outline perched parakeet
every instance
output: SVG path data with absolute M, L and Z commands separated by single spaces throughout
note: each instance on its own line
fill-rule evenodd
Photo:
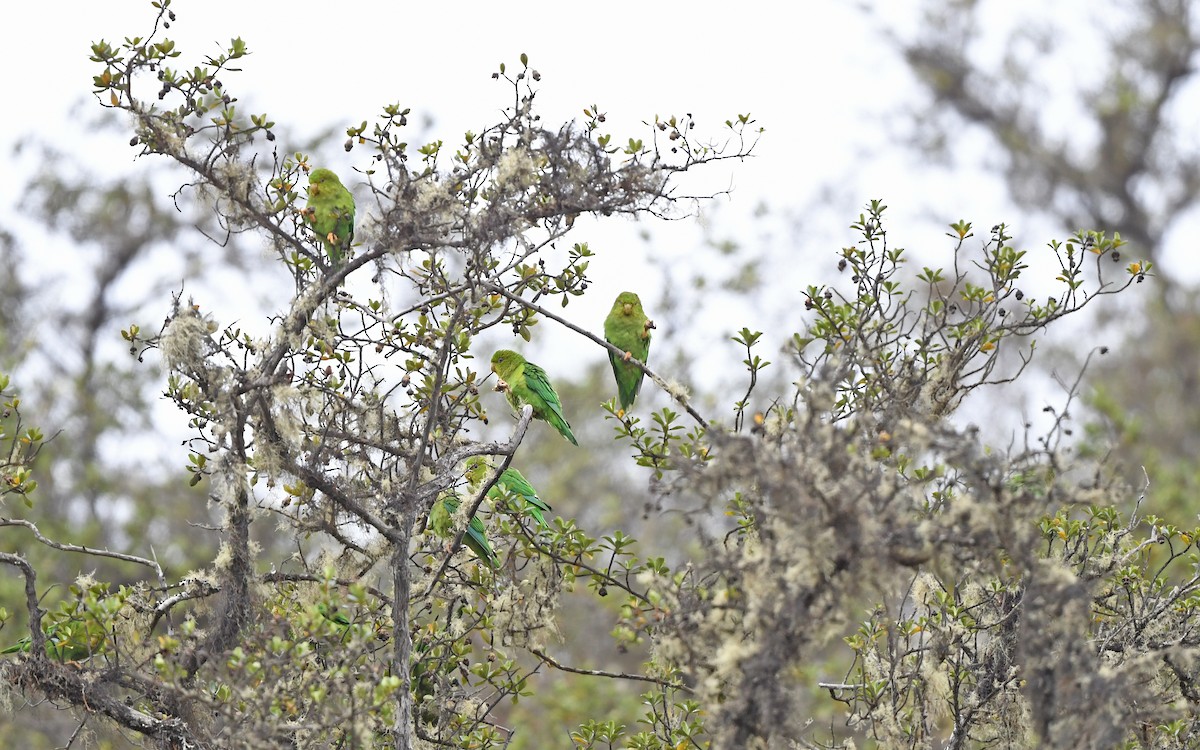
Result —
M 331 607 L 321 601 L 315 606 L 321 616 L 338 627 L 340 638 L 344 640 L 348 638 L 355 632 L 362 634 L 373 634 L 378 640 L 386 640 L 389 636 L 389 632 L 380 627 L 368 628 L 366 624 L 358 624 L 354 622 L 337 606 Z
M 352 194 L 343 185 L 335 173 L 328 169 L 314 169 L 309 176 L 308 199 L 303 215 L 305 220 L 322 240 L 331 263 L 336 267 L 343 261 L 353 239 L 354 231 L 355 204 Z
M 75 662 L 82 661 L 98 653 L 104 642 L 104 633 L 94 627 L 90 633 L 84 622 L 68 620 L 52 624 L 44 629 L 46 654 L 53 660 L 65 662 Z M 0 655 L 19 653 L 26 653 L 31 649 L 32 641 L 31 636 L 25 636 L 12 645 L 0 651 Z
M 503 471 L 488 492 L 488 496 L 499 500 L 505 491 L 518 500 L 517 507 L 536 522 L 539 527 L 546 529 L 550 528 L 542 513 L 551 511 L 551 507 L 539 498 L 531 484 L 517 469 L 510 467 Z M 467 477 L 473 486 L 477 486 L 484 481 L 491 466 L 483 456 L 475 456 L 467 460 Z
M 329 606 L 323 603 L 318 603 L 316 607 L 319 613 L 327 620 L 339 626 L 348 628 L 352 623 L 346 615 L 338 609 L 334 608 L 332 610 Z
M 629 362 L 630 358 L 636 359 L 646 365 L 651 336 L 649 331 L 655 326 L 645 313 L 638 295 L 631 292 L 621 292 L 617 297 L 604 323 L 605 340 L 626 352 L 624 358 L 610 352 L 609 357 L 617 384 L 619 401 L 623 410 L 631 408 L 637 398 L 644 374 L 640 368 Z
M 513 408 L 518 410 L 525 404 L 532 405 L 534 418 L 546 421 L 575 446 L 579 445 L 565 418 L 559 397 L 551 385 L 544 370 L 536 364 L 526 361 L 519 353 L 509 350 L 497 350 L 491 360 L 491 369 L 503 380 L 506 397 Z
M 452 526 L 452 516 L 457 510 L 461 501 L 455 493 L 447 492 L 432 506 L 428 521 L 428 527 L 441 537 L 446 538 L 451 536 Z M 498 560 L 486 538 L 486 531 L 481 519 L 475 516 L 470 521 L 462 540 L 465 545 L 473 551 L 476 556 L 494 566 L 498 565 Z

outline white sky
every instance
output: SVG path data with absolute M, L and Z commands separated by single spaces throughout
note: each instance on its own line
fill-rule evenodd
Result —
M 437 2 L 270 3 L 227 0 L 175 0 L 176 21 L 163 35 L 176 41 L 189 67 L 238 35 L 250 46 L 241 73 L 222 76 L 244 112 L 266 113 L 304 137 L 336 125 L 336 132 L 313 157 L 348 174 L 350 166 L 366 167 L 366 149 L 344 154 L 342 127 L 371 118 L 392 101 L 414 109 L 410 122 L 433 118 L 432 136 L 456 145 L 463 131 L 491 125 L 508 99 L 506 85 L 489 77 L 502 60 L 515 67 L 523 51 L 543 76 L 539 96 L 542 119 L 549 125 L 579 117 L 583 107 L 598 103 L 613 134 L 641 135 L 639 123 L 659 115 L 695 113 L 698 133 L 720 135 L 724 119 L 748 112 L 767 130 L 752 160 L 712 167 L 704 185 L 735 188 L 716 208 L 717 233 L 753 243 L 765 232 L 751 217 L 761 203 L 797 218 L 804 234 L 784 237 L 790 222 L 780 214 L 769 242 L 792 243 L 798 262 L 772 270 L 772 290 L 792 301 L 806 284 L 830 281 L 834 251 L 855 238 L 846 227 L 869 198 L 884 198 L 890 206 L 892 236 L 931 262 L 948 260 L 945 224 L 966 217 L 983 230 L 1000 221 L 1019 222 L 997 177 L 975 169 L 925 171 L 897 139 L 899 108 L 920 94 L 879 32 L 880 21 L 851 2 L 691 2 L 687 3 Z M 19 137 L 33 133 L 105 172 L 126 172 L 151 166 L 134 160 L 127 136 L 88 133 L 97 108 L 90 98 L 90 81 L 100 68 L 88 60 L 90 42 L 148 33 L 155 13 L 146 0 L 69 3 L 68 15 L 61 4 L 17 11 L 16 27 L 46 31 L 9 35 L 7 57 L 28 67 L 6 77 L 7 116 L 0 118 L 0 147 L 7 152 Z M 606 251 L 634 242 L 642 229 L 653 232 L 654 252 L 685 264 L 702 237 L 696 220 L 635 225 L 618 219 L 572 239 Z M 597 258 L 590 270 L 596 292 L 567 310 L 572 319 L 595 329 L 616 292 L 628 285 L 628 266 Z M 769 328 L 770 307 L 747 299 L 746 308 L 715 323 L 714 344 L 743 325 Z M 11 212 L 21 186 L 35 165 L 27 151 L 0 184 L 0 212 Z M 47 272 L 60 273 L 63 266 L 52 261 L 66 240 L 22 235 L 44 251 Z M 1036 248 L 1064 229 L 1029 222 L 1017 229 Z M 884 3 L 891 23 L 913 28 L 912 1 Z M 836 200 L 820 205 L 817 195 L 832 188 Z M 767 355 L 784 342 L 785 335 L 770 343 Z M 657 290 L 638 290 L 653 300 Z M 604 356 L 589 350 L 586 361 Z
M 542 74 L 539 102 L 544 121 L 553 124 L 580 117 L 583 106 L 599 104 L 614 135 L 644 135 L 643 119 L 692 112 L 699 122 L 695 133 L 721 137 L 724 119 L 749 112 L 767 131 L 752 160 L 709 168 L 690 186 L 699 191 L 734 187 L 721 212 L 729 222 L 747 221 L 759 203 L 794 211 L 832 182 L 844 190 L 848 179 L 872 185 L 870 193 L 850 191 L 848 206 L 825 227 L 843 230 L 866 199 L 888 193 L 875 160 L 863 160 L 863 149 L 879 149 L 883 118 L 895 111 L 906 84 L 904 72 L 871 28 L 872 20 L 850 3 L 610 3 L 588 6 L 557 2 L 420 4 L 385 2 L 276 4 L 226 0 L 175 1 L 176 23 L 160 35 L 175 40 L 183 55 L 176 64 L 190 67 L 237 35 L 246 41 L 252 54 L 243 61 L 244 72 L 222 76 L 227 90 L 239 97 L 243 112 L 266 112 L 301 137 L 335 125 L 338 130 L 313 157 L 348 172 L 350 166 L 366 167 L 366 149 L 344 154 L 342 128 L 374 117 L 386 103 L 399 102 L 414 109 L 410 122 L 433 118 L 432 136 L 456 145 L 465 129 L 477 131 L 493 123 L 508 99 L 506 84 L 490 79 L 501 61 L 515 67 L 523 51 Z M 29 10 L 31 26 L 53 23 L 52 43 L 43 35 L 14 35 L 8 59 L 32 61 L 38 74 L 10 76 L 7 97 L 20 105 L 21 116 L 0 118 L 0 148 L 32 132 L 107 174 L 154 167 L 134 160 L 127 134 L 89 134 L 89 123 L 99 110 L 89 96 L 91 79 L 101 68 L 87 59 L 91 42 L 148 34 L 155 16 L 148 1 L 114 3 L 76 3 L 66 18 L 31 18 L 48 11 Z M 636 226 L 619 219 L 581 239 L 598 249 L 632 242 L 641 228 L 653 230 L 658 251 L 686 256 L 701 236 L 696 221 Z M 603 314 L 621 283 L 620 265 L 596 261 L 590 269 L 602 291 L 578 307 L 580 316 Z M 34 163 L 29 152 L 12 162 L 17 171 L 0 184 L 0 211 L 11 206 Z M 850 235 L 817 238 L 813 253 L 826 260 Z M 794 291 L 817 279 L 798 277 L 781 282 Z
M 505 101 L 504 87 L 489 78 L 502 60 L 514 66 L 521 51 L 544 76 L 540 101 L 547 123 L 577 117 L 582 107 L 594 103 L 609 113 L 613 131 L 660 113 L 692 111 L 716 133 L 722 120 L 739 112 L 752 112 L 772 133 L 757 162 L 738 171 L 739 200 L 776 195 L 777 187 L 802 175 L 829 173 L 852 157 L 851 135 L 865 115 L 883 114 L 895 100 L 865 101 L 899 89 L 904 80 L 863 15 L 848 3 L 796 3 L 785 16 L 777 3 L 609 3 L 594 7 L 549 2 L 422 4 L 383 2 L 276 4 L 226 0 L 176 1 L 177 21 L 167 33 L 190 63 L 235 35 L 245 39 L 252 53 L 240 74 L 223 76 L 226 87 L 240 95 L 242 106 L 312 133 L 326 124 L 344 125 L 372 118 L 384 104 L 396 101 L 435 118 L 437 133 L 451 143 L 465 130 L 489 124 Z M 98 67 L 86 59 L 90 42 L 102 38 L 111 42 L 150 30 L 153 17 L 149 2 L 127 0 L 119 3 L 76 3 L 69 18 L 41 19 L 53 25 L 53 37 L 33 34 L 12 35 L 9 60 L 29 60 L 37 75 L 12 75 L 6 85 L 9 102 L 20 102 L 20 116 L 0 119 L 0 144 L 33 130 L 77 139 L 84 131 L 65 122 L 73 113 L 77 124 L 92 114 L 90 108 L 71 109 L 87 92 Z M 90 155 L 128 164 L 133 149 Z M 341 139 L 328 144 L 329 158 L 341 154 Z

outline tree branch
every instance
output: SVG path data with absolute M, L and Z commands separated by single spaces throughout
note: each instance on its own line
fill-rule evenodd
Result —
M 19 526 L 27 528 L 32 531 L 35 537 L 40 543 L 58 550 L 110 558 L 143 565 L 151 568 L 156 572 L 160 585 L 166 586 L 164 573 L 157 561 L 129 554 L 114 552 L 104 549 L 91 548 L 86 546 L 57 542 L 46 537 L 42 534 L 35 524 L 27 520 L 17 519 L 0 518 L 0 527 L 9 526 Z
M 573 667 L 560 663 L 540 649 L 530 647 L 530 652 L 555 669 L 565 672 L 583 675 L 648 682 L 662 687 L 681 690 L 692 694 L 692 690 L 682 683 L 664 680 L 641 674 L 611 672 Z

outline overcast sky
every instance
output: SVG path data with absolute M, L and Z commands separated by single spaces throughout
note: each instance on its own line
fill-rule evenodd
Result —
M 432 135 L 454 145 L 465 131 L 490 125 L 507 101 L 505 87 L 489 77 L 502 61 L 514 66 L 523 51 L 543 76 L 539 97 L 544 122 L 564 122 L 580 116 L 583 106 L 600 105 L 614 134 L 639 134 L 641 122 L 657 115 L 695 113 L 699 132 L 720 136 L 725 118 L 750 112 L 767 133 L 752 160 L 708 170 L 706 186 L 734 187 L 725 214 L 749 216 L 762 201 L 779 210 L 795 209 L 832 184 L 845 191 L 851 210 L 907 181 L 887 157 L 886 122 L 911 88 L 905 72 L 876 31 L 878 21 L 849 2 L 823 2 L 781 3 L 607 3 L 591 6 L 557 3 L 261 3 L 229 0 L 175 1 L 176 23 L 165 33 L 185 55 L 178 62 L 192 64 L 238 35 L 252 50 L 240 74 L 223 76 L 227 88 L 240 98 L 243 111 L 266 112 L 301 137 L 338 128 L 314 159 L 348 165 L 366 153 L 344 154 L 340 129 L 374 117 L 386 103 L 398 102 L 433 120 Z M 121 134 L 89 135 L 89 122 L 99 111 L 87 93 L 98 67 L 87 59 L 90 42 L 147 34 L 155 18 L 149 2 L 127 0 L 117 3 L 76 3 L 65 17 L 39 19 L 48 33 L 12 35 L 9 60 L 26 61 L 32 70 L 8 76 L 7 96 L 20 107 L 0 120 L 0 147 L 32 132 L 105 171 L 142 169 Z M 28 153 L 0 185 L 0 206 L 11 205 L 32 164 Z M 896 213 L 919 210 L 912 202 L 892 201 Z M 669 230 L 695 236 L 695 226 Z M 849 214 L 832 225 L 845 227 Z
M 477 131 L 495 122 L 508 100 L 506 86 L 490 78 L 502 61 L 514 67 L 523 52 L 542 75 L 538 104 L 546 124 L 578 119 L 584 106 L 600 105 L 612 133 L 638 135 L 641 121 L 690 111 L 698 119 L 697 132 L 719 136 L 726 118 L 749 112 L 766 131 L 751 160 L 715 166 L 703 176 L 707 186 L 734 188 L 709 211 L 715 234 L 780 245 L 799 261 L 772 268 L 773 306 L 750 298 L 734 315 L 722 315 L 715 328 L 763 327 L 808 284 L 827 281 L 836 249 L 855 240 L 847 226 L 869 198 L 887 199 L 893 236 L 932 261 L 948 261 L 945 224 L 964 217 L 985 228 L 999 221 L 1017 222 L 1037 247 L 1063 230 L 1015 217 L 999 179 L 969 164 L 954 170 L 926 168 L 898 139 L 900 109 L 922 96 L 880 30 L 886 26 L 908 34 L 918 22 L 911 0 L 887 2 L 885 19 L 850 2 L 692 2 L 686 3 L 436 2 L 270 3 L 227 0 L 175 0 L 177 19 L 164 36 L 175 40 L 188 67 L 239 35 L 253 53 L 243 61 L 243 72 L 222 76 L 227 90 L 239 97 L 243 112 L 267 112 L 299 139 L 333 128 L 333 135 L 313 154 L 315 162 L 337 165 L 344 176 L 367 162 L 367 151 L 343 152 L 344 126 L 375 118 L 385 104 L 398 102 L 433 122 L 429 135 L 456 145 L 465 129 Z M 107 174 L 151 167 L 135 158 L 126 136 L 89 127 L 99 109 L 88 92 L 98 66 L 87 59 L 91 42 L 147 34 L 155 18 L 149 1 L 123 0 L 113 3 L 46 4 L 32 11 L 24 32 L 7 38 L 11 70 L 6 79 L 7 115 L 0 119 L 0 146 L 8 150 L 21 137 L 35 134 Z M 701 222 L 691 219 L 673 223 L 609 221 L 573 238 L 603 250 L 635 243 L 646 253 L 640 234 L 651 233 L 650 252 L 686 263 L 702 239 Z M 589 270 L 596 293 L 568 309 L 571 319 L 595 329 L 614 296 L 638 271 L 600 257 Z M 0 183 L 0 211 L 12 212 L 20 187 L 36 165 L 27 150 Z M 11 222 L 50 259 L 68 251 L 64 238 L 47 238 L 19 220 Z M 769 223 L 753 218 L 764 204 L 776 217 Z M 52 261 L 40 273 L 62 274 L 63 264 Z M 639 289 L 647 300 L 657 298 L 658 289 Z M 1026 1 L 992 6 L 1038 7 Z M 788 332 L 769 343 L 777 349 Z

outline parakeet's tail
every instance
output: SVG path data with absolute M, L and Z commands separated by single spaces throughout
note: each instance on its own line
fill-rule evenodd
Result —
M 542 511 L 531 503 L 526 502 L 526 513 L 534 519 L 538 527 L 542 529 L 549 530 L 550 526 L 543 515 Z
M 640 371 L 630 380 L 627 376 L 624 382 L 619 382 L 618 395 L 622 408 L 627 411 L 632 407 L 636 400 L 639 393 L 642 378 Z
M 643 373 L 640 368 L 625 362 L 614 354 L 610 354 L 610 360 L 615 379 L 618 386 L 618 398 L 623 410 L 628 411 L 633 405 L 639 393 L 643 377 Z
M 558 432 L 575 446 L 579 445 L 567 422 L 556 414 L 550 413 L 547 420 Z
M 468 527 L 463 538 L 463 543 L 479 558 L 485 561 L 493 567 L 498 567 L 498 560 L 495 553 L 486 539 L 480 532 L 473 528 Z

